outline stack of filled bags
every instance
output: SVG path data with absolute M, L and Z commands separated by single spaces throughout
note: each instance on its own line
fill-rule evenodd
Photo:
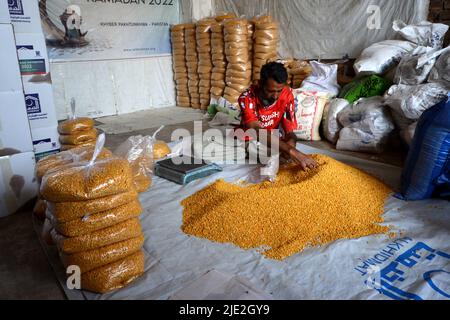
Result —
M 134 185 L 132 170 L 127 160 L 116 157 L 110 157 L 99 161 L 94 158 L 89 162 L 85 161 L 69 164 L 54 170 L 48 171 L 42 179 L 41 190 L 41 195 L 47 202 L 48 208 L 46 214 L 53 228 L 52 237 L 59 250 L 61 259 L 65 267 L 76 266 L 81 270 L 81 288 L 98 293 L 104 293 L 124 287 L 144 273 L 144 255 L 141 249 L 144 243 L 139 217 L 142 211 Z
M 179 25 L 176 25 L 171 28 L 171 35 L 173 58 L 173 67 L 175 80 L 176 84 L 177 100 L 177 105 L 183 107 L 190 107 L 190 99 L 188 85 L 188 76 L 186 62 L 185 58 L 186 54 L 185 41 L 185 27 L 184 23 Z
M 224 22 L 225 53 L 228 64 L 226 74 L 226 87 L 224 93 L 224 98 L 230 103 L 236 105 L 239 97 L 251 84 L 251 78 L 252 66 L 250 58 L 249 60 L 248 37 L 248 21 L 244 19 L 231 19 Z
M 186 61 L 187 68 L 188 74 L 188 87 L 191 107 L 197 109 L 201 109 L 199 89 L 198 60 L 196 40 L 196 28 L 195 24 L 186 24 L 184 30 L 185 37 Z
M 222 97 L 226 85 L 225 82 L 225 76 L 226 68 L 227 64 L 225 54 L 225 46 L 223 34 L 223 23 L 218 21 L 213 24 L 211 29 L 212 33 L 211 38 L 212 60 L 213 67 L 212 71 L 211 80 L 211 96 L 216 99 Z
M 196 39 L 197 43 L 198 63 L 199 85 L 200 103 L 202 111 L 208 108 L 210 102 L 211 80 L 212 66 L 213 68 L 211 53 L 211 31 L 212 25 L 217 22 L 213 19 L 205 19 L 198 22 L 196 26 Z
M 257 82 L 260 78 L 261 69 L 266 63 L 277 60 L 277 52 L 280 36 L 279 31 L 279 27 L 277 23 L 273 22 L 271 16 L 265 16 L 255 20 L 254 46 L 253 51 L 253 82 Z
M 77 147 L 84 146 L 95 146 L 96 141 L 98 134 L 97 130 L 94 127 L 95 123 L 93 119 L 87 118 L 76 118 L 61 122 L 58 126 L 58 131 L 60 135 L 59 140 L 61 144 L 61 150 L 64 151 L 72 149 Z
M 311 65 L 310 65 L 308 61 L 300 60 L 295 60 L 290 64 L 288 68 L 288 72 L 291 77 L 291 87 L 294 88 L 300 88 L 304 80 L 311 75 L 312 71 Z
M 254 37 L 255 26 L 255 22 L 253 20 L 249 20 L 247 25 L 248 31 L 248 37 L 247 35 L 248 42 L 249 60 L 252 61 L 253 61 L 253 57 L 254 41 L 253 37 Z M 253 65 L 252 66 L 253 68 Z

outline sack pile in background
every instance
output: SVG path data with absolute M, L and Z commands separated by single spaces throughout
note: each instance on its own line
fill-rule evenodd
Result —
M 200 81 L 198 73 L 198 60 L 196 40 L 196 28 L 195 24 L 187 24 L 184 31 L 185 35 L 186 61 L 187 67 L 188 83 L 188 87 L 190 99 L 191 107 L 195 109 L 201 109 L 199 87 L 199 81 Z
M 171 38 L 173 54 L 173 64 L 174 76 L 176 85 L 177 101 L 177 105 L 183 107 L 190 107 L 190 99 L 188 85 L 188 75 L 186 61 L 185 34 L 185 25 L 181 24 L 182 25 L 176 25 L 171 28 Z
M 199 21 L 196 25 L 196 36 L 198 59 L 199 90 L 201 110 L 206 110 L 209 105 L 210 101 L 211 79 L 212 68 L 213 68 L 211 52 L 211 30 L 212 26 L 216 21 L 213 19 L 206 19 Z
M 211 97 L 216 98 L 222 97 L 226 85 L 225 80 L 225 75 L 226 71 L 227 63 L 225 55 L 225 45 L 223 33 L 223 25 L 221 22 L 217 22 L 212 25 L 211 29 L 212 33 L 211 38 L 212 62 L 213 66 L 211 78 Z
M 249 58 L 248 39 L 248 21 L 244 19 L 233 19 L 224 21 L 224 31 L 225 53 L 227 62 L 228 62 L 226 70 L 226 87 L 224 93 L 224 98 L 229 102 L 233 104 L 237 104 L 238 99 L 242 92 L 248 88 L 251 84 L 252 68 L 251 62 Z
M 254 20 L 255 26 L 254 40 L 253 57 L 253 76 L 252 78 L 254 83 L 260 79 L 261 68 L 268 62 L 277 60 L 277 54 L 278 45 L 280 40 L 279 27 L 277 23 L 273 21 L 270 16 L 264 16 Z

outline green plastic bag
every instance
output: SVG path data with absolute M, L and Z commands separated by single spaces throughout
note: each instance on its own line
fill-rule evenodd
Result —
M 362 98 L 367 98 L 375 96 L 382 96 L 389 89 L 392 84 L 391 82 L 379 76 L 375 75 L 370 75 L 372 76 L 365 77 L 355 81 L 345 86 L 341 92 L 339 98 L 345 99 L 349 102 L 352 103 Z

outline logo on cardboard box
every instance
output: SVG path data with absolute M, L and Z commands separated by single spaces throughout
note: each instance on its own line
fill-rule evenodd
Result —
M 25 97 L 25 101 L 27 110 L 27 114 L 32 114 L 41 113 L 41 107 L 39 98 L 39 94 L 27 94 Z
M 22 2 L 22 0 L 8 0 L 8 6 L 10 14 L 11 15 L 23 15 L 24 13 Z

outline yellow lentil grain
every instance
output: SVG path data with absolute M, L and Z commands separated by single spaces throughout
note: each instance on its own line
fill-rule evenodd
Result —
M 58 132 L 63 135 L 70 135 L 81 131 L 85 131 L 89 130 L 93 128 L 95 124 L 94 120 L 90 118 L 75 118 L 77 119 L 69 120 L 60 123 L 58 126 Z
M 81 275 L 81 285 L 84 290 L 86 290 L 97 293 L 105 293 L 125 287 L 139 277 L 144 273 L 145 259 L 143 251 L 140 251 L 124 259 L 88 272 Z
M 80 163 L 69 165 L 56 171 L 52 170 L 44 176 L 41 187 L 41 194 L 44 199 L 51 202 L 66 202 L 91 200 L 129 191 L 134 188 L 131 168 L 127 160 L 114 157 L 98 161 L 90 167 L 87 163 Z
M 92 250 L 69 255 L 61 253 L 61 260 L 66 267 L 73 265 L 78 266 L 83 274 L 95 269 L 123 259 L 139 251 L 142 247 L 144 243 L 144 237 L 142 234 L 135 238 L 117 243 Z
M 89 129 L 91 130 L 83 131 L 79 132 L 68 135 L 60 135 L 59 140 L 61 144 L 66 145 L 81 145 L 85 143 L 92 142 L 96 141 L 98 134 L 97 130 L 95 129 Z
M 138 199 L 119 207 L 90 215 L 67 222 L 62 223 L 50 215 L 52 220 L 52 223 L 57 231 L 61 234 L 67 237 L 76 237 L 89 234 L 89 233 L 113 226 L 117 224 L 139 216 L 143 210 Z
M 309 247 L 324 245 L 339 239 L 351 239 L 388 232 L 390 228 L 379 225 L 384 222 L 382 215 L 386 198 L 393 191 L 377 179 L 359 170 L 322 155 L 312 155 L 319 164 L 319 168 L 305 172 L 301 171 L 299 167 L 292 165 L 281 169 L 275 183 L 266 182 L 261 184 L 248 186 L 230 184 L 220 180 L 181 202 L 184 208 L 182 230 L 187 234 L 221 243 L 232 243 L 244 249 L 256 249 L 267 248 L 262 252 L 266 257 L 277 260 L 283 260 Z
M 112 209 L 120 207 L 126 204 L 138 200 L 138 193 L 134 190 L 132 190 L 127 192 L 113 195 L 97 199 L 84 201 L 72 202 L 48 203 L 47 204 L 51 213 L 59 223 L 63 223 L 82 218 L 86 216 L 95 214 L 100 212 L 104 212 Z
M 69 238 L 57 233 L 57 231 L 53 229 L 51 233 L 53 241 L 56 244 L 60 251 L 66 254 L 73 254 L 98 248 L 116 243 L 138 237 L 142 234 L 142 230 L 140 222 L 138 218 L 134 218 L 113 226 L 96 231 L 82 236 Z

